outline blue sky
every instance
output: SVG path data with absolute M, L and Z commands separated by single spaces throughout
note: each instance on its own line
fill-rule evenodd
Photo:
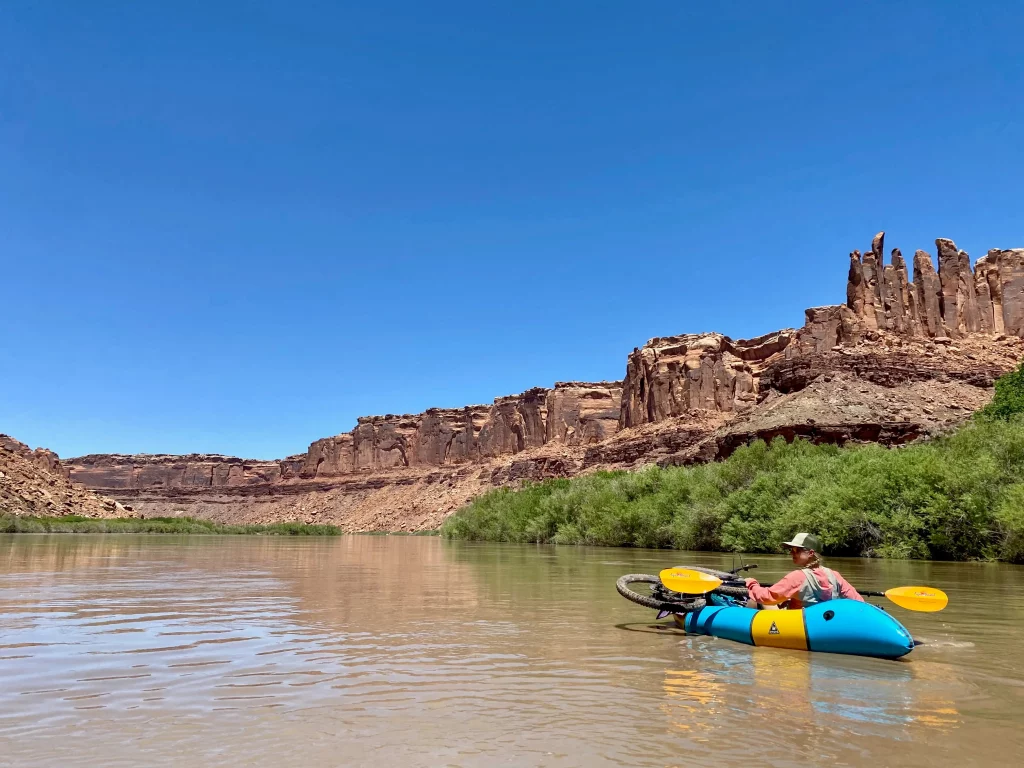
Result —
M 885 228 L 889 247 L 934 249 L 935 237 L 951 237 L 975 259 L 991 247 L 1024 246 L 1024 62 L 1019 42 L 1024 6 L 1015 2 L 702 3 L 682 2 L 282 2 L 16 2 L 0 13 L 0 271 L 5 327 L 0 339 L 0 430 L 68 456 L 92 452 L 217 452 L 268 459 L 302 451 L 315 438 L 349 430 L 357 416 L 477 403 L 559 380 L 620 379 L 628 352 L 652 336 L 715 330 L 740 338 L 802 323 L 804 307 L 844 301 L 847 254 Z

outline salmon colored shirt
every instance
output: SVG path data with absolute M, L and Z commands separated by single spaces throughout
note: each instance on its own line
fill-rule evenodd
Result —
M 804 581 L 804 570 L 795 570 L 788 574 L 781 580 L 769 587 L 761 586 L 756 579 L 750 578 L 745 580 L 750 598 L 763 605 L 775 605 L 788 601 L 791 609 L 802 609 L 802 601 L 796 596 Z M 833 570 L 841 597 L 863 602 L 863 598 L 838 572 Z M 822 590 L 822 601 L 834 599 L 829 581 L 823 569 L 819 567 L 812 571 Z

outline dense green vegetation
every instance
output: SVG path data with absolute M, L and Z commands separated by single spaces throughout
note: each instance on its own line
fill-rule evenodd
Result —
M 723 462 L 694 467 L 648 468 L 638 472 L 608 472 L 529 485 L 519 490 L 498 489 L 479 498 L 447 520 L 441 531 L 448 538 L 503 541 L 772 552 L 791 534 L 803 529 L 819 533 L 828 554 L 963 560 L 988 558 L 1024 563 L 1024 366 L 997 382 L 995 398 L 967 424 L 948 436 L 895 449 L 869 445 L 844 448 L 778 439 L 769 445 L 760 441 L 740 449 Z
M 274 535 L 339 535 L 342 531 L 334 525 L 312 525 L 296 522 L 287 522 L 264 525 L 223 525 L 204 520 L 187 517 L 174 518 L 166 517 L 142 519 L 126 518 L 97 519 L 74 515 L 55 517 L 18 516 L 0 513 L 0 533 L 160 533 L 183 534 L 251 534 Z

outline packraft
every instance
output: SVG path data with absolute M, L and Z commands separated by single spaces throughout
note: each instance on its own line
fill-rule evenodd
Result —
M 617 583 L 617 591 L 629 600 L 659 611 L 659 618 L 671 614 L 679 627 L 692 634 L 713 636 L 755 646 L 878 657 L 892 659 L 901 657 L 913 650 L 915 642 L 907 629 L 895 618 L 878 606 L 854 600 L 832 599 L 797 610 L 758 609 L 745 607 L 746 588 L 735 584 L 736 574 L 701 567 L 679 566 L 734 581 L 734 585 L 720 587 L 700 596 L 672 592 L 665 587 L 659 577 L 645 574 L 632 574 L 621 577 Z M 650 584 L 649 596 L 632 586 L 639 583 Z

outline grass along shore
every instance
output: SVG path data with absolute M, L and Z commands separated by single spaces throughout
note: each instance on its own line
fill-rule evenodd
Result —
M 158 534 L 232 534 L 306 536 L 336 536 L 344 532 L 336 526 L 323 524 L 314 525 L 297 522 L 285 522 L 262 525 L 226 525 L 189 517 L 129 518 L 91 518 L 75 515 L 55 517 L 22 516 L 0 513 L 0 534 L 7 533 L 135 533 Z
M 759 441 L 740 449 L 724 461 L 700 466 L 660 468 L 655 465 L 636 472 L 606 472 L 527 485 L 520 490 L 496 489 L 476 499 L 443 523 L 442 536 L 452 539 L 648 547 L 714 551 L 777 552 L 779 543 L 798 530 L 816 531 L 821 536 L 826 554 L 952 560 L 993 559 L 1024 564 L 1024 366 L 997 381 L 994 400 L 957 431 L 937 439 L 892 449 L 876 445 L 843 447 L 777 439 L 769 445 Z

